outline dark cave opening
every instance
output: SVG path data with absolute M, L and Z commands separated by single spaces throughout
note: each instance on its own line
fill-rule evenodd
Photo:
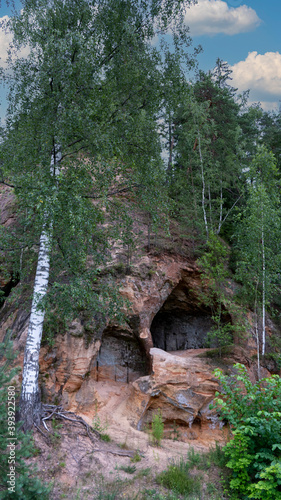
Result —
M 150 327 L 154 347 L 167 351 L 174 351 L 192 349 L 198 349 L 208 347 L 215 347 L 215 345 L 208 345 L 207 341 L 209 332 L 215 324 L 212 318 L 212 312 L 211 308 L 205 305 L 200 301 L 198 292 L 196 293 L 190 286 L 187 281 L 182 280 L 174 289 L 154 318 Z M 229 315 L 224 312 L 223 323 L 231 321 Z
M 148 361 L 145 353 L 137 338 L 133 336 L 133 335 L 113 327 L 111 328 L 107 328 L 104 332 L 100 349 L 96 361 L 96 381 L 109 380 L 113 380 L 117 382 L 129 383 L 149 373 Z
M 166 351 L 174 351 L 192 349 L 197 349 L 206 347 L 207 335 L 214 324 L 210 316 L 206 315 L 197 316 L 189 314 L 181 310 L 176 310 L 172 312 L 166 312 L 160 310 L 155 317 L 151 326 L 151 330 L 154 346 Z
M 0 287 L 0 292 L 2 292 L 0 295 L 0 308 L 3 306 L 6 299 L 10 294 L 12 289 L 15 287 L 16 287 L 20 280 L 19 273 L 14 274 L 16 275 L 12 274 L 10 280 L 2 287 Z

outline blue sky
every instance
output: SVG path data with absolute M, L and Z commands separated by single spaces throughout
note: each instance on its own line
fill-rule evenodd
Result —
M 265 110 L 278 109 L 281 98 L 281 38 L 280 34 L 281 6 L 280 0 L 245 0 L 245 2 L 238 0 L 199 0 L 197 4 L 188 10 L 186 16 L 186 24 L 190 26 L 190 32 L 195 46 L 201 44 L 205 51 L 198 58 L 200 68 L 206 71 L 213 68 L 218 57 L 227 62 L 233 68 L 233 85 L 241 91 L 250 89 L 250 102 L 260 101 Z
M 198 0 L 198 3 L 187 10 L 185 20 L 190 29 L 190 33 L 193 39 L 194 47 L 201 43 L 204 52 L 198 56 L 199 68 L 206 71 L 213 68 L 218 57 L 228 63 L 233 71 L 233 86 L 238 87 L 239 91 L 250 89 L 250 102 L 260 102 L 265 110 L 278 109 L 281 98 L 281 39 L 280 32 L 281 10 L 281 0 L 245 0 L 245 2 L 238 0 Z M 0 30 L 0 65 L 5 57 L 5 50 L 10 37 Z M 11 13 L 11 9 L 2 1 L 0 12 L 1 18 Z M 4 115 L 5 106 L 4 91 L 0 89 L 1 105 L 0 117 Z

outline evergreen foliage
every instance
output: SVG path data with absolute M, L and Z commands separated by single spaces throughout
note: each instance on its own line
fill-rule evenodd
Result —
M 274 294 L 280 287 L 279 271 L 280 267 L 280 240 L 281 230 L 280 207 L 280 197 L 278 192 L 279 176 L 274 155 L 261 145 L 251 164 L 250 169 L 246 174 L 248 179 L 246 187 L 247 198 L 243 211 L 237 214 L 236 245 L 238 252 L 236 275 L 236 279 L 242 283 L 241 295 L 247 296 L 247 301 L 254 309 L 256 317 L 256 336 L 259 351 L 258 317 L 262 317 L 262 354 L 265 355 L 265 311 L 269 306 Z
M 173 31 L 176 48 L 189 39 L 183 21 L 185 8 L 190 1 L 116 2 L 111 0 L 90 2 L 86 0 L 64 1 L 31 0 L 24 2 L 22 11 L 11 18 L 9 26 L 13 33 L 15 46 L 29 45 L 30 51 L 26 58 L 10 60 L 11 74 L 7 125 L 3 133 L 1 152 L 3 163 L 3 174 L 14 187 L 19 200 L 18 207 L 25 229 L 20 254 L 22 271 L 23 250 L 29 249 L 24 235 L 31 232 L 33 241 L 40 244 L 28 333 L 25 352 L 20 411 L 26 430 L 32 426 L 32 414 L 40 415 L 38 383 L 38 361 L 45 313 L 56 314 L 64 324 L 86 310 L 99 318 L 103 316 L 118 318 L 118 312 L 122 304 L 108 279 L 96 287 L 97 277 L 108 260 L 108 242 L 124 236 L 124 244 L 130 247 L 133 240 L 126 230 L 132 224 L 127 216 L 117 228 L 112 211 L 112 195 L 134 188 L 144 193 L 144 206 L 153 193 L 154 204 L 148 204 L 154 220 L 163 206 L 161 190 L 152 188 L 164 175 L 159 136 L 157 129 L 157 114 L 162 104 L 161 88 L 162 82 L 160 53 L 149 43 L 155 34 L 165 34 L 169 28 Z

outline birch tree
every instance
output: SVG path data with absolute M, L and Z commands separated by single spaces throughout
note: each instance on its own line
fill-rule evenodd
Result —
M 157 130 L 156 113 L 160 103 L 159 83 L 161 58 L 150 42 L 155 33 L 164 34 L 169 28 L 182 39 L 187 35 L 183 23 L 185 7 L 191 4 L 190 0 L 141 2 L 137 0 L 116 2 L 112 0 L 89 2 L 85 0 L 33 0 L 24 2 L 24 9 L 12 19 L 10 24 L 16 46 L 29 45 L 30 55 L 11 64 L 10 95 L 6 129 L 3 135 L 2 153 L 8 178 L 17 193 L 19 206 L 25 209 L 26 228 L 32 229 L 33 243 L 40 240 L 29 330 L 25 355 L 21 401 L 21 419 L 26 430 L 40 419 L 40 403 L 38 383 L 38 360 L 44 317 L 50 285 L 48 275 L 59 255 L 72 279 L 72 283 L 63 284 L 55 279 L 51 286 L 51 292 L 65 305 L 66 287 L 70 295 L 69 310 L 74 304 L 99 310 L 102 302 L 99 293 L 94 291 L 91 283 L 97 279 L 98 269 L 105 259 L 106 234 L 101 234 L 101 224 L 104 220 L 104 207 L 108 207 L 111 193 L 143 182 L 149 184 L 149 176 L 145 175 L 152 167 L 161 170 L 160 145 Z M 59 170 L 55 176 L 50 171 L 50 159 L 57 145 L 60 149 Z M 87 266 L 87 259 L 90 254 L 92 265 Z M 98 200 L 93 206 L 92 199 Z
M 176 162 L 177 166 L 176 173 L 183 178 L 181 189 L 186 192 L 187 204 L 192 200 L 194 205 L 193 210 L 202 216 L 201 226 L 196 215 L 198 230 L 203 234 L 206 242 L 211 232 L 221 234 L 222 230 L 230 219 L 234 209 L 241 199 L 241 176 L 244 158 L 242 134 L 239 124 L 239 114 L 240 106 L 234 98 L 235 90 L 225 84 L 228 74 L 224 77 L 219 74 L 217 82 L 214 75 L 200 72 L 198 80 L 190 88 L 189 94 L 178 113 L 178 120 L 180 124 L 178 135 Z M 184 191 L 180 201 L 184 204 Z M 192 196 L 187 195 L 192 186 Z M 191 217 L 195 217 L 190 206 Z
M 266 311 L 274 294 L 278 287 L 278 274 L 280 267 L 280 238 L 281 234 L 280 199 L 278 192 L 278 172 L 274 155 L 263 146 L 259 148 L 258 152 L 253 160 L 250 170 L 247 174 L 246 203 L 245 207 L 238 217 L 237 235 L 237 250 L 239 254 L 236 276 L 242 283 L 244 292 L 247 296 L 247 300 L 253 305 L 256 319 L 255 331 L 258 353 L 264 356 L 266 351 Z M 258 327 L 258 316 L 261 320 L 261 332 Z M 261 353 L 258 352 L 261 345 Z

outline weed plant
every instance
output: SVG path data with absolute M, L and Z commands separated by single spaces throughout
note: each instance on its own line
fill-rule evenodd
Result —
M 159 446 L 161 445 L 161 441 L 163 437 L 164 429 L 164 424 L 162 416 L 162 413 L 160 409 L 158 409 L 157 413 L 153 415 L 152 424 L 152 432 L 151 430 L 152 435 L 153 443 Z
M 136 466 L 132 466 L 128 465 L 130 466 L 121 466 L 120 465 L 119 470 L 123 470 L 125 472 L 129 474 L 132 474 L 136 472 Z
M 105 442 L 110 442 L 111 440 L 110 436 L 109 435 L 105 433 L 101 433 L 100 436 L 101 440 Z
M 151 473 L 151 469 L 149 466 L 148 468 L 142 469 L 138 471 L 137 476 L 140 478 L 149 476 Z
M 138 450 L 130 460 L 132 461 L 130 462 L 136 463 L 141 461 L 141 456 Z

